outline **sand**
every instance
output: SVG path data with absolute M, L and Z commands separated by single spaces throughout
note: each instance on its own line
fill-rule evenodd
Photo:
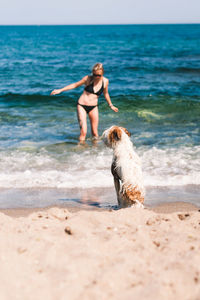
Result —
M 110 299 L 134 299 L 163 300 L 178 299 L 196 300 L 200 299 L 200 211 L 193 205 L 181 203 L 173 203 L 159 206 L 152 209 L 141 209 L 129 208 L 118 210 L 79 210 L 71 212 L 64 208 L 54 207 L 36 211 L 8 210 L 0 212 L 0 299 L 27 299 L 60 299 L 78 299 Z

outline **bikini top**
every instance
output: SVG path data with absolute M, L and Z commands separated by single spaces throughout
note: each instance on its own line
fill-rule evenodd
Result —
M 99 96 L 103 93 L 104 87 L 104 83 L 102 79 L 102 85 L 99 91 L 95 92 L 94 91 L 94 82 L 93 82 L 86 86 L 84 90 L 88 92 L 96 95 Z

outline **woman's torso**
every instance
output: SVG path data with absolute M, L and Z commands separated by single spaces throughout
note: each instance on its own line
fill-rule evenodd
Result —
M 86 90 L 84 88 L 84 90 L 78 101 L 78 103 L 85 105 L 93 106 L 98 104 L 98 98 L 99 96 L 103 91 L 105 87 L 107 79 L 104 77 L 98 82 L 93 81 L 88 75 L 88 79 L 85 86 Z

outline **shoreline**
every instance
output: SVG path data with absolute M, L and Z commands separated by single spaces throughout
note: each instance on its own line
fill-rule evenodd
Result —
M 23 208 L 10 208 L 0 209 L 0 213 L 2 213 L 11 217 L 26 217 L 34 213 L 43 212 L 47 211 L 50 209 L 66 209 L 71 213 L 76 213 L 82 211 L 107 211 L 114 210 L 111 208 L 106 208 L 92 207 L 88 205 L 82 206 L 83 207 L 63 206 L 54 205 L 45 207 Z M 163 203 L 153 206 L 146 206 L 145 208 L 146 210 L 151 211 L 158 214 L 160 213 L 164 214 L 168 214 L 178 212 L 183 212 L 200 211 L 200 206 L 197 206 L 191 203 L 187 202 L 179 201 L 181 202 L 174 202 L 166 203 L 168 202 Z
M 35 209 L 53 207 L 53 206 L 60 207 L 65 207 L 71 210 L 76 208 L 85 209 L 91 208 L 96 209 L 100 208 L 105 209 L 111 209 L 117 205 L 117 201 L 114 187 L 83 188 L 6 188 L 0 188 L 0 209 Z M 165 203 L 182 202 L 186 202 L 198 206 L 200 205 L 200 185 L 188 185 L 184 186 L 151 187 L 147 186 L 146 188 L 145 205 L 151 208 Z

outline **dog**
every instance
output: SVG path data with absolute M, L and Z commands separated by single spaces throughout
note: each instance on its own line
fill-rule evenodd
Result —
M 143 184 L 143 179 L 140 159 L 134 150 L 133 145 L 130 139 L 131 135 L 126 128 L 121 127 L 117 126 L 112 126 L 102 133 L 102 138 L 104 142 L 108 147 L 113 149 L 113 158 L 111 166 L 111 171 L 114 178 L 114 184 L 117 196 L 118 204 L 120 208 L 124 207 L 128 207 L 133 205 L 143 208 L 144 197 L 145 195 L 145 190 Z

